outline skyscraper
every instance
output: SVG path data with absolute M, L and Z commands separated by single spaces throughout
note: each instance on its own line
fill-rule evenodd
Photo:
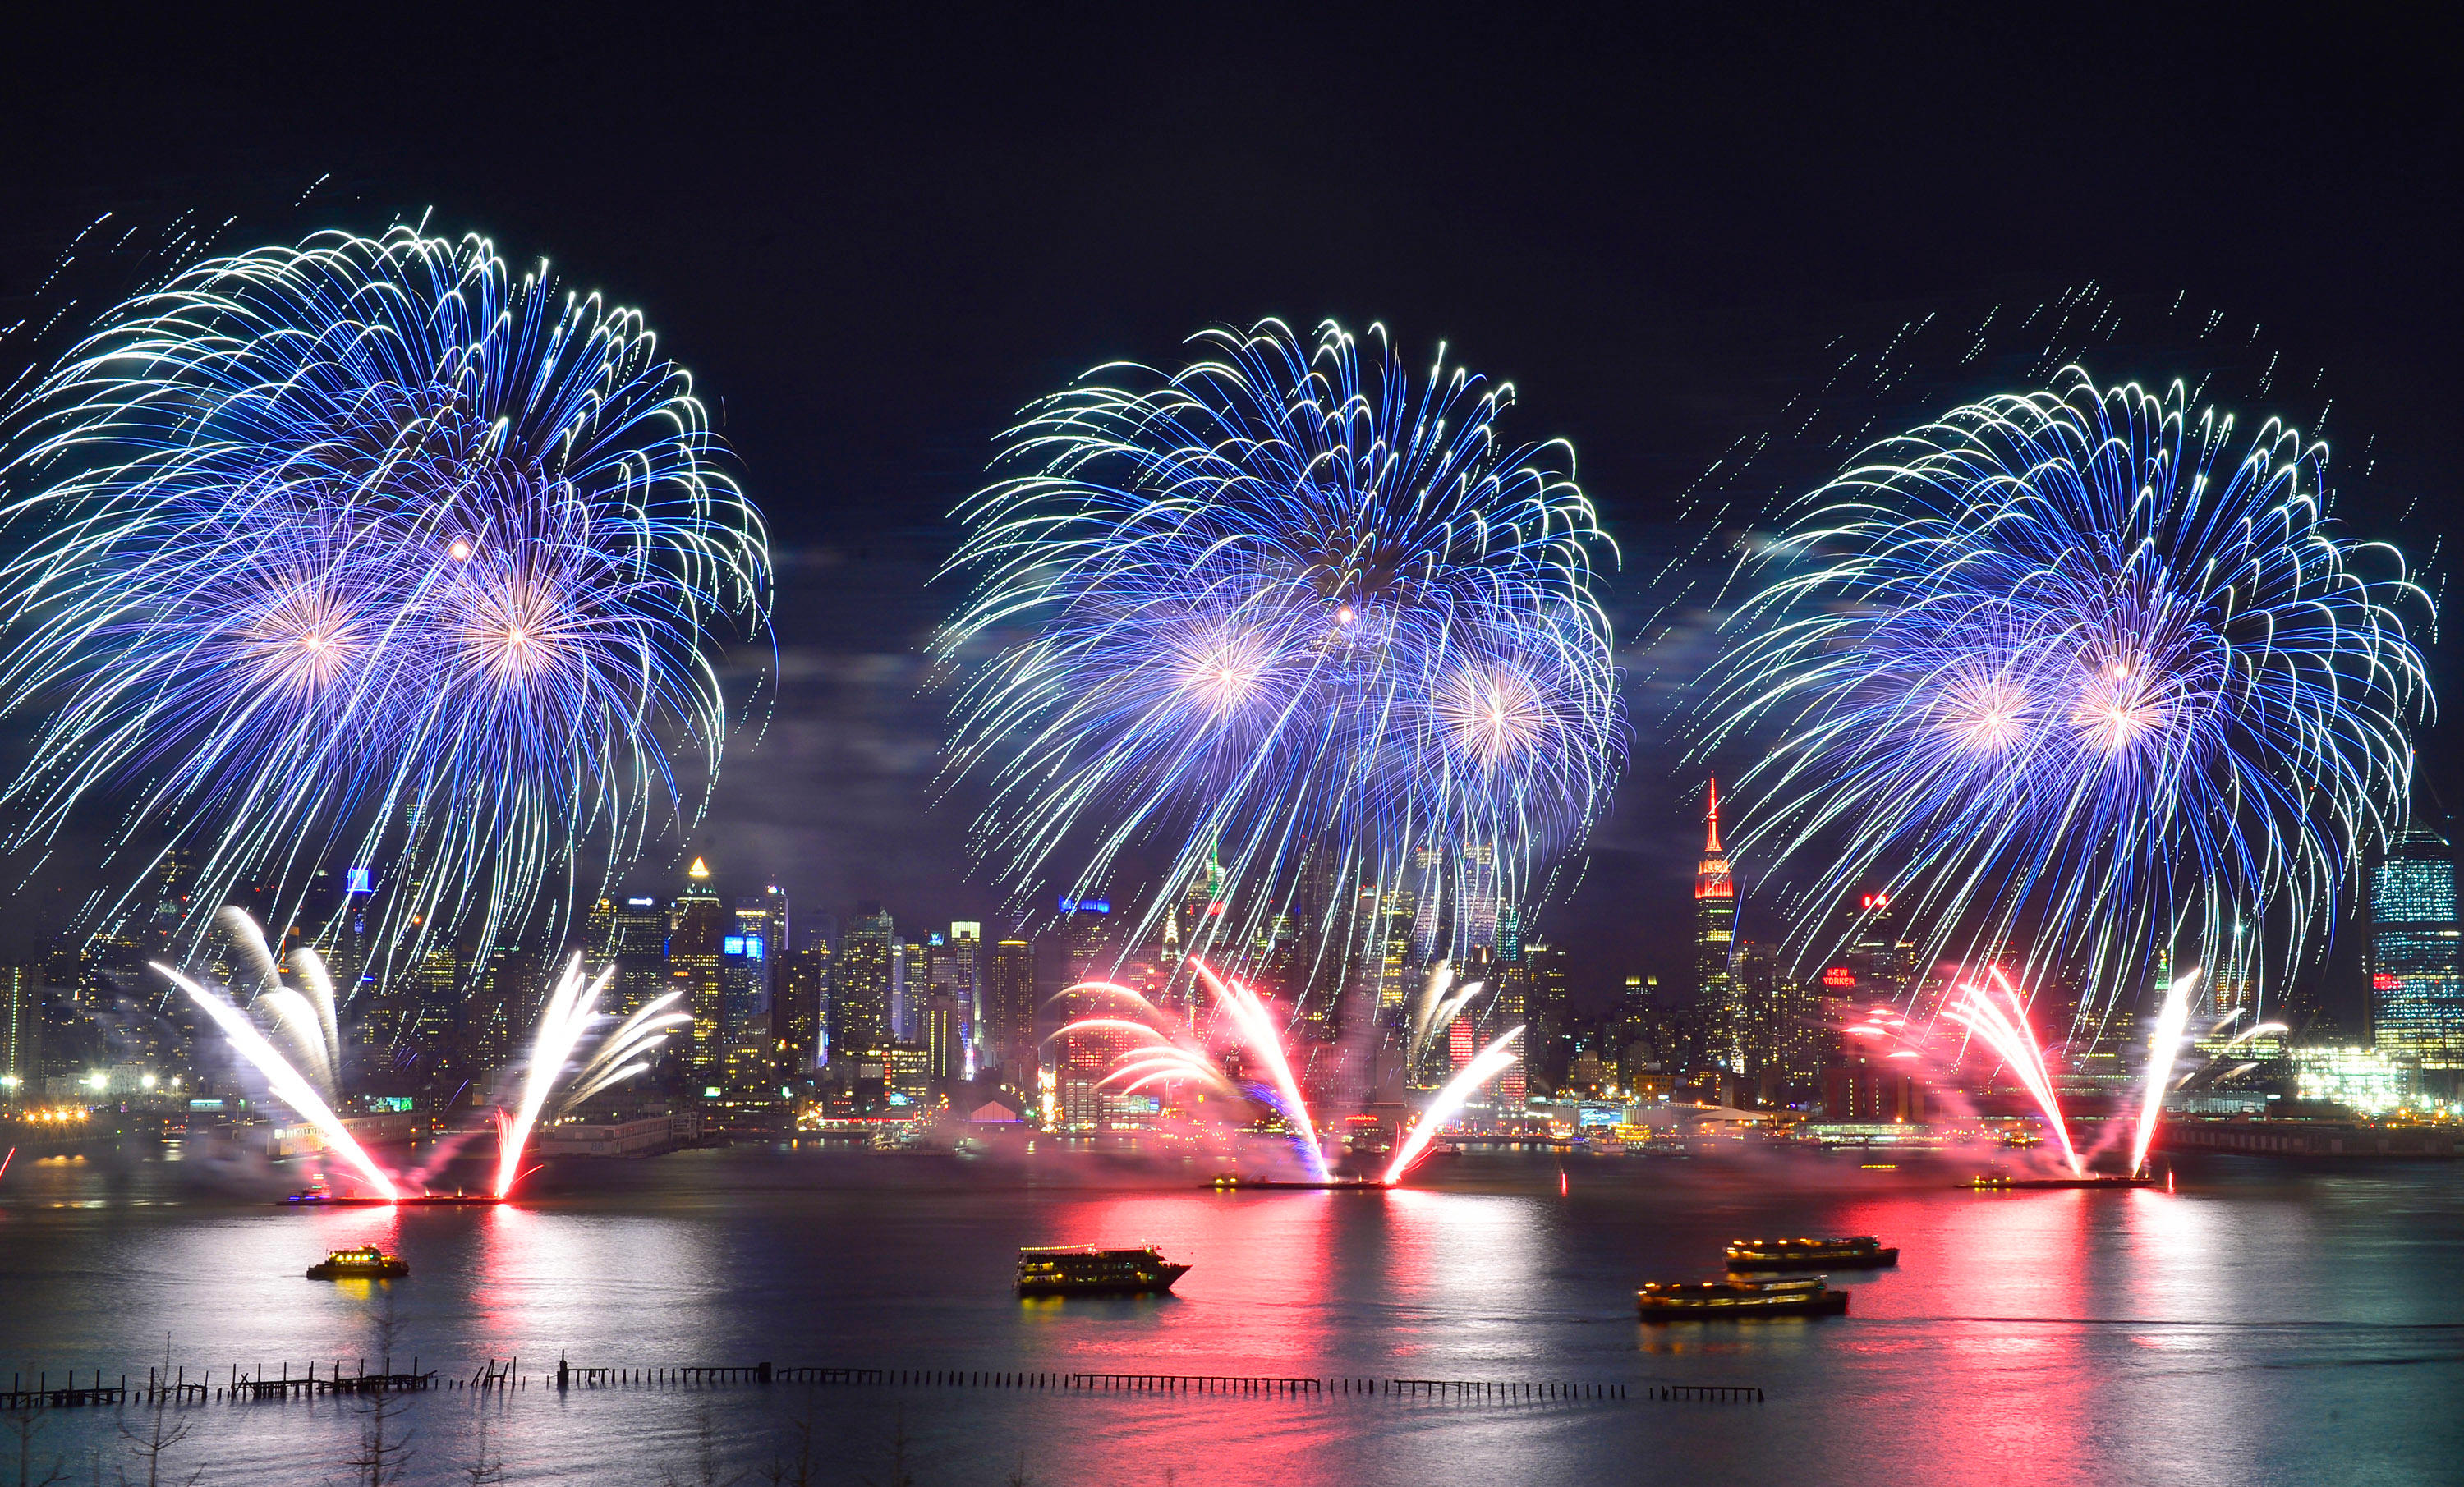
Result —
M 1773 946 L 1741 940 L 1731 960 L 1744 1013 L 1742 1094 L 1758 1105 L 1771 1107 L 1818 1097 L 1821 1081 L 1821 1047 L 1818 993 L 1785 969 Z
M 512 944 L 502 943 L 491 947 L 466 969 L 469 980 L 462 994 L 458 1025 L 469 1075 L 483 1082 L 512 1061 L 516 1046 L 529 1034 L 541 998 L 542 967 L 536 952 Z M 483 1098 L 495 1098 L 498 1091 L 479 1091 Z
M 1114 945 L 1110 902 L 1102 899 L 1060 899 L 1060 921 L 1047 943 L 1055 961 L 1048 970 L 1059 978 L 1043 991 L 1046 1002 L 1065 988 L 1085 980 L 1109 978 L 1130 947 Z M 1211 942 L 1194 934 L 1189 947 L 1193 953 L 1202 953 Z
M 774 891 L 768 898 L 738 900 L 721 943 L 720 974 L 721 983 L 722 1082 L 731 1096 L 744 1097 L 769 1093 L 774 1080 L 772 1064 L 772 947 L 778 943 L 775 927 L 783 914 Z
M 615 966 L 612 1003 L 614 1010 L 628 1016 L 668 991 L 666 964 L 670 925 L 669 915 L 653 897 L 628 897 L 612 906 L 605 958 Z
M 827 1036 L 833 1060 L 855 1059 L 885 1048 L 890 1040 L 889 1025 L 892 946 L 896 937 L 894 921 L 880 903 L 869 901 L 858 905 L 856 918 L 843 938 L 843 950 L 834 959 Z
M 455 1031 L 462 984 L 460 956 L 452 946 L 440 944 L 428 951 L 405 975 L 408 991 L 404 1037 L 428 1062 L 431 1071 L 439 1076 L 464 1073 L 468 1067 L 457 1052 Z
M 808 930 L 805 946 L 785 957 L 777 970 L 774 1025 L 781 1051 L 781 1076 L 789 1080 L 808 1077 L 825 1061 L 825 1029 L 832 951 L 832 934 Z
M 693 1092 L 703 1094 L 721 1085 L 725 1010 L 720 963 L 731 919 L 712 883 L 710 868 L 697 857 L 689 868 L 687 886 L 671 905 L 668 963 L 669 989 L 683 993 L 677 1008 L 693 1016 L 691 1051 L 687 1063 Z
M 2382 1054 L 2417 1059 L 2425 1072 L 2464 1070 L 2464 972 L 2460 972 L 2454 852 L 2446 838 L 2426 829 L 2413 829 L 2395 839 L 2371 875 L 2369 960 L 2373 1039 Z
M 1887 892 L 1860 893 L 1853 906 L 1843 907 L 1840 966 L 1851 979 L 1844 983 L 1825 971 L 1825 985 L 1833 992 L 1851 991 L 1868 1000 L 1897 1001 L 1905 997 L 1915 976 L 1915 948 L 1903 932 L 1903 915 Z
M 993 945 L 984 981 L 984 1011 L 990 1053 L 1013 1087 L 1024 1088 L 1033 1076 L 1035 1061 L 1035 951 L 1031 940 L 1011 937 Z
M 1499 951 L 1500 904 L 1495 847 L 1490 843 L 1478 843 L 1463 847 L 1458 861 L 1454 953 L 1466 956 L 1480 950 Z
M 1522 1044 L 1527 1065 L 1553 1091 L 1565 1082 L 1571 1058 L 1570 995 L 1564 950 L 1542 940 L 1519 947 L 1521 961 L 1510 966 L 1507 973 L 1523 981 L 1523 1009 L 1529 1025 Z
M 27 1101 L 42 1090 L 42 989 L 45 981 L 39 965 L 0 966 L 0 1106 Z
M 889 942 L 888 1020 L 891 1042 L 911 1042 L 918 1040 L 922 987 L 921 957 L 911 952 L 917 949 L 902 936 L 893 933 Z M 911 971 L 918 973 L 911 982 Z
M 971 1075 L 979 1061 L 989 1061 L 982 1054 L 980 1030 L 981 1005 L 980 965 L 981 927 L 978 921 L 953 922 L 947 941 L 932 949 L 929 974 L 935 995 L 947 996 L 956 1008 L 960 1022 L 956 1034 L 960 1045 L 960 1075 Z
M 1717 787 L 1715 778 L 1710 782 L 1707 835 L 1696 880 L 1695 955 L 1697 1007 L 1712 1036 L 1707 1052 L 1712 1061 L 1731 1072 L 1743 1072 L 1745 1060 L 1744 1041 L 1746 1016 L 1732 964 L 1735 914 L 1734 889 L 1729 864 L 1720 839 Z
M 594 969 L 610 960 L 615 934 L 616 902 L 604 894 L 585 911 L 582 947 L 586 965 Z

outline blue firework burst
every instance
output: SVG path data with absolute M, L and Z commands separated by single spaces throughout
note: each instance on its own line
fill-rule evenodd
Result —
M 2402 815 L 2413 759 L 2407 726 L 2430 705 L 2430 685 L 2405 618 L 2431 613 L 2397 552 L 2346 536 L 2323 511 L 2324 448 L 2276 420 L 2243 439 L 2227 414 L 2192 403 L 2183 389 L 2101 388 L 2075 367 L 2051 391 L 1986 399 L 1881 446 L 1814 497 L 1769 555 L 1770 579 L 1731 621 L 1739 635 L 1707 703 L 1715 744 L 1751 737 L 1770 747 L 1736 793 L 1749 812 L 1738 849 L 1810 868 L 1806 935 L 1859 886 L 1887 886 L 1930 956 L 1961 935 L 1975 951 L 2083 961 L 2092 1017 L 2167 951 L 2213 967 L 2237 918 L 2274 915 L 2296 960 L 2315 945 L 2362 853 Z
M 1288 908 L 1303 860 L 1315 856 L 1330 882 L 1391 886 L 1413 855 L 1478 864 L 1490 904 L 1525 893 L 1554 854 L 1581 836 L 1605 799 L 1620 745 L 1610 627 L 1593 590 L 1593 554 L 1606 542 L 1563 445 L 1510 447 L 1498 429 L 1512 390 L 1438 362 L 1416 383 L 1377 330 L 1363 343 L 1330 322 L 1308 339 L 1272 321 L 1196 338 L 1205 354 L 1174 375 L 1112 366 L 1035 405 L 1005 439 L 995 482 L 961 509 L 967 537 L 953 566 L 975 589 L 939 639 L 940 655 L 967 670 L 954 709 L 954 759 L 990 783 L 979 842 L 1021 888 L 1102 883 L 1133 843 L 1159 842 L 1171 861 L 1148 905 L 1149 929 L 1175 889 L 1218 859 L 1239 886 L 1235 923 L 1245 929 Z
M 375 239 L 338 233 L 201 263 L 117 307 L 30 388 L 0 424 L 0 472 L 9 490 L 0 702 L 37 720 L 31 758 L 2 792 L 21 844 L 48 839 L 90 807 L 119 809 L 115 839 L 189 850 L 200 864 L 195 902 L 210 908 L 236 883 L 276 886 L 278 914 L 335 860 L 380 864 L 389 951 L 447 927 L 487 937 L 548 902 L 565 908 L 633 860 L 656 821 L 699 811 L 732 721 L 713 664 L 722 645 L 764 630 L 769 579 L 762 522 L 730 479 L 686 373 L 661 356 L 640 315 L 565 291 L 543 269 L 517 275 L 483 239 L 449 241 L 399 227 Z

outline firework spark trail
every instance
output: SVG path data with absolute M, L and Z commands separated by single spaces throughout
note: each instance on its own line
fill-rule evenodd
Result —
M 1104 881 L 1132 847 L 1156 844 L 1171 857 L 1132 932 L 1155 933 L 1175 895 L 1218 861 L 1243 890 L 1233 912 L 1203 927 L 1220 956 L 1293 906 L 1304 863 L 1322 860 L 1333 881 L 1398 883 L 1412 853 L 1437 842 L 1493 874 L 1497 900 L 1527 905 L 1552 854 L 1581 840 L 1605 799 L 1622 743 L 1609 623 L 1593 591 L 1592 551 L 1608 545 L 1563 446 L 1509 447 L 1497 427 L 1512 391 L 1438 362 L 1417 386 L 1378 330 L 1372 350 L 1330 321 L 1309 341 L 1270 321 L 1196 338 L 1210 355 L 1171 376 L 1117 365 L 1036 405 L 1004 438 L 996 481 L 958 511 L 967 534 L 950 568 L 974 589 L 934 645 L 956 688 L 950 761 L 991 788 L 975 843 L 1028 900 L 1063 873 L 1078 887 Z M 1351 901 L 1320 909 L 1336 938 Z
M 2140 1175 L 2161 1121 L 2165 1096 L 2171 1083 L 2172 1070 L 2185 1037 L 2190 1010 L 2190 993 L 2201 977 L 2201 970 L 2194 969 L 2170 982 L 2150 1035 L 2142 1103 L 2135 1129 L 2129 1175 Z
M 1243 1093 L 1209 1058 L 1205 1050 L 1179 1042 L 1149 1021 L 1101 1016 L 1079 1018 L 1063 1027 L 1055 1036 L 1062 1039 L 1088 1034 L 1128 1036 L 1146 1041 L 1118 1055 L 1099 1085 L 1114 1086 L 1124 1096 L 1154 1083 L 1195 1082 L 1227 1099 L 1242 1099 Z M 1063 994 L 1094 994 L 1125 998 L 1146 1017 L 1159 1018 L 1164 1015 L 1134 989 L 1109 982 L 1081 982 L 1066 988 Z
M 530 1136 L 587 1035 L 600 1018 L 596 1002 L 615 975 L 612 964 L 585 981 L 578 951 L 549 995 L 539 1016 L 519 1099 L 514 1112 L 497 1111 L 499 1156 L 495 1192 L 499 1198 L 511 1195 Z M 691 1021 L 690 1014 L 662 1011 L 683 994 L 671 992 L 627 1019 L 584 1065 L 562 1104 L 570 1105 L 647 1065 L 631 1061 L 666 1040 L 667 1029 Z
M 1486 988 L 1484 980 L 1475 979 L 1456 984 L 1456 970 L 1450 961 L 1442 962 L 1429 973 L 1415 1009 L 1406 1048 L 1407 1067 L 1418 1067 L 1419 1060 L 1438 1037 L 1443 1035 L 1461 1014 Z
M 214 1020 L 235 1048 L 264 1076 L 275 1097 L 306 1119 L 319 1131 L 329 1148 L 339 1153 L 363 1175 L 379 1195 L 390 1200 L 400 1196 L 391 1176 L 377 1166 L 309 1081 L 259 1033 L 247 1017 L 222 994 L 202 986 L 159 961 L 151 967 L 171 980 Z
M 2356 862 L 2401 819 L 2413 763 L 2408 722 L 2430 711 L 2432 690 L 2407 620 L 2435 612 L 2393 548 L 2351 540 L 2324 514 L 2324 448 L 2274 420 L 2241 442 L 2229 416 L 2196 405 L 2177 383 L 2162 398 L 2132 385 L 2101 390 L 2074 367 L 2048 392 L 1988 399 L 1884 444 L 1815 494 L 1766 558 L 1766 582 L 1728 622 L 1739 634 L 1705 696 L 1706 750 L 1756 738 L 1771 745 L 1748 776 L 1738 854 L 1815 864 L 1794 937 L 1810 946 L 1833 904 L 1881 885 L 1929 934 L 1919 960 L 2019 942 L 2048 961 L 2076 957 L 2088 973 L 2079 1021 L 2098 1023 L 2159 953 L 2187 934 L 2211 964 L 2236 914 L 2284 909 L 2293 961 L 2313 951 Z
M 2072 1142 L 2037 1041 L 2031 1031 L 2025 1006 L 1998 968 L 1991 968 L 1988 975 L 2003 998 L 1999 1002 L 1974 982 L 1965 982 L 1958 987 L 1963 999 L 1946 1010 L 1946 1016 L 1967 1027 L 2011 1068 L 2035 1102 L 2052 1131 L 2074 1176 L 2081 1174 L 2081 1163 Z
M 1152 1028 L 1111 1019 L 1090 1019 L 1065 1029 L 1065 1033 L 1111 1027 L 1139 1031 L 1154 1041 L 1118 1056 L 1113 1068 L 1099 1084 L 1116 1084 L 1124 1096 L 1153 1083 L 1194 1082 L 1226 1098 L 1237 1098 L 1241 1092 L 1199 1050 L 1181 1046 Z
M 195 264 L 115 309 L 0 415 L 0 522 L 12 546 L 0 576 L 0 707 L 39 716 L 24 767 L 0 787 L 17 846 L 43 842 L 108 806 L 123 806 L 114 845 L 131 847 L 143 823 L 177 822 L 170 846 L 198 852 L 197 901 L 216 904 L 233 883 L 273 884 L 281 915 L 333 862 L 386 864 L 371 941 L 408 955 L 440 925 L 476 932 L 589 896 L 584 863 L 621 873 L 659 820 L 699 813 L 675 768 L 690 754 L 711 776 L 733 720 L 714 666 L 719 645 L 766 628 L 769 559 L 759 517 L 730 482 L 686 373 L 661 356 L 640 315 L 565 291 L 543 269 L 517 275 L 483 239 L 445 240 L 401 226 L 375 239 L 337 233 Z
M 1479 1051 L 1435 1096 L 1397 1153 L 1381 1180 L 1390 1187 L 1398 1183 L 1421 1158 L 1438 1133 L 1489 1080 L 1504 1072 L 1518 1057 L 1510 1046 L 1525 1031 L 1519 1024 Z
M 1235 1027 L 1242 1044 L 1266 1067 L 1270 1083 L 1288 1126 L 1293 1127 L 1293 1142 L 1313 1180 L 1325 1181 L 1331 1178 L 1325 1155 L 1309 1110 L 1286 1056 L 1278 1028 L 1258 995 L 1241 982 L 1221 977 L 1201 959 L 1192 958 L 1193 971 Z

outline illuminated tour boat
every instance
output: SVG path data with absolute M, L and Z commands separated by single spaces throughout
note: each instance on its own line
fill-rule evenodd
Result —
M 1820 1277 L 1764 1281 L 1728 1279 L 1701 1282 L 1648 1282 L 1637 1293 L 1639 1317 L 1652 1322 L 1698 1319 L 1841 1315 L 1848 1310 L 1850 1292 L 1830 1288 Z
M 1089 1246 L 1030 1247 L 1020 1249 L 1016 1287 L 1021 1296 L 1113 1295 L 1156 1294 L 1167 1292 L 1191 1266 L 1165 1260 L 1153 1245 L 1138 1249 L 1105 1249 Z
M 1737 1239 L 1727 1250 L 1727 1266 L 1731 1271 L 1818 1270 L 1888 1267 L 1897 1264 L 1899 1249 L 1882 1246 L 1877 1237 L 1868 1236 L 1832 1238 Z
M 375 1245 L 332 1251 L 324 1261 L 307 1268 L 306 1277 L 313 1279 L 390 1279 L 407 1277 L 407 1264 L 398 1257 L 387 1255 Z

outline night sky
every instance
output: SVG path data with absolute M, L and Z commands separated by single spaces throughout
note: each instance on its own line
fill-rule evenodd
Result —
M 228 250 L 423 215 L 643 309 L 711 405 L 777 543 L 780 695 L 759 746 L 729 760 L 712 822 L 691 843 L 742 889 L 776 877 L 804 908 L 883 898 L 907 927 L 1000 915 L 1000 888 L 964 864 L 965 792 L 933 804 L 940 704 L 921 694 L 920 638 L 958 595 L 926 581 L 956 537 L 943 514 L 979 483 L 995 436 L 1023 404 L 1100 361 L 1176 362 L 1183 338 L 1211 323 L 1384 321 L 1415 364 L 1435 346 L 1519 389 L 1510 433 L 1569 440 L 1627 560 L 1613 592 L 1636 732 L 1634 756 L 1579 892 L 1540 927 L 1572 942 L 1587 992 L 1633 969 L 1678 973 L 1702 789 L 1671 729 L 1704 647 L 1698 579 L 1767 507 L 1840 464 L 1840 438 L 2013 386 L 2062 336 L 2082 337 L 2101 380 L 2211 378 L 2250 414 L 2327 422 L 2342 515 L 2427 560 L 2455 513 L 2459 386 L 2455 54 L 2428 36 L 2276 27 L 2258 11 L 2180 21 L 2147 10 L 2101 33 L 2076 11 L 1966 6 L 1733 18 L 1725 8 L 1540 12 L 1429 7 L 1367 18 L 1251 7 L 800 17 L 780 22 L 692 8 L 539 18 L 515 6 L 457 19 L 433 7 L 306 10 L 265 31 L 82 13 L 13 32 L 0 65 L 0 324 L 25 315 L 54 257 L 92 219 L 221 222 Z M 2452 747 L 2425 731 L 2424 810 L 2462 801 Z M 1991 353 L 1958 361 L 1979 322 Z M 1741 473 L 1738 441 L 1771 440 Z

